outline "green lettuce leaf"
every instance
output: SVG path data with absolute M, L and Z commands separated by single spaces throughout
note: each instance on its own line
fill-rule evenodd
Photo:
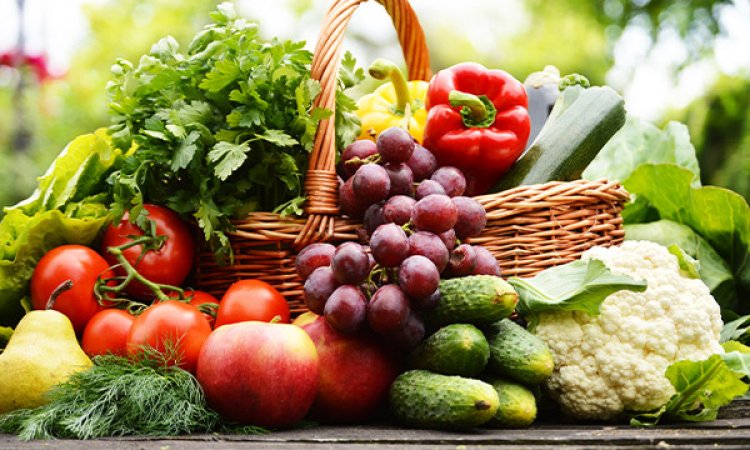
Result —
M 703 282 L 708 286 L 717 302 L 725 309 L 735 309 L 736 298 L 733 275 L 728 265 L 724 260 L 713 248 L 708 242 L 693 231 L 690 227 L 668 220 L 661 220 L 643 224 L 633 224 L 625 225 L 625 240 L 645 240 L 655 242 L 667 247 L 675 244 L 688 255 L 699 262 L 698 273 Z
M 631 426 L 650 426 L 658 424 L 661 420 L 678 421 L 710 421 L 716 418 L 719 408 L 728 404 L 737 397 L 744 395 L 748 390 L 748 385 L 741 380 L 742 375 L 738 375 L 727 363 L 721 355 L 715 354 L 705 360 L 699 361 L 682 360 L 671 364 L 667 369 L 665 375 L 674 387 L 676 392 L 666 404 L 656 411 L 636 415 L 631 418 Z
M 728 264 L 734 275 L 736 287 L 736 298 L 745 300 L 745 304 L 737 306 L 737 312 L 747 312 L 750 308 L 750 304 L 747 300 L 750 294 L 750 207 L 742 196 L 724 188 L 709 186 L 697 188 L 693 186 L 694 173 L 687 169 L 671 164 L 643 164 L 638 167 L 624 183 L 626 189 L 648 203 L 658 213 L 659 217 L 686 225 L 707 241 Z M 626 222 L 633 220 L 627 214 L 628 206 L 623 213 Z
M 45 253 L 55 247 L 65 244 L 75 244 L 90 245 L 112 216 L 106 206 L 109 202 L 106 179 L 122 160 L 122 153 L 112 147 L 109 138 L 103 129 L 94 133 L 83 135 L 71 141 L 55 160 L 45 175 L 39 178 L 38 189 L 26 200 L 7 210 L 0 224 L 0 326 L 14 326 L 26 311 L 22 304 L 24 299 L 28 300 L 29 283 L 35 266 Z
M 583 178 L 591 180 L 604 179 L 623 181 L 627 179 L 638 166 L 645 163 L 674 163 L 691 171 L 695 175 L 691 182 L 694 187 L 700 186 L 699 167 L 694 147 L 691 145 L 688 129 L 684 124 L 677 122 L 669 122 L 663 131 L 650 123 L 629 116 L 625 124 L 602 149 L 583 173 Z
M 554 310 L 569 310 L 584 311 L 592 315 L 597 315 L 601 304 L 607 296 L 620 290 L 627 290 L 641 292 L 648 288 L 644 281 L 633 279 L 627 276 L 614 274 L 600 260 L 592 259 L 587 261 L 579 260 L 563 265 L 544 270 L 532 278 L 524 278 L 512 277 L 507 280 L 519 294 L 519 300 L 516 310 L 533 324 L 535 314 L 543 311 Z
M 71 202 L 79 202 L 92 195 L 99 194 L 105 190 L 105 180 L 122 153 L 118 150 L 111 146 L 111 141 L 105 129 L 100 129 L 93 133 L 79 136 L 69 143 L 57 157 L 44 175 L 40 177 L 38 187 L 30 197 L 12 208 L 22 209 L 28 216 L 37 212 L 61 208 Z

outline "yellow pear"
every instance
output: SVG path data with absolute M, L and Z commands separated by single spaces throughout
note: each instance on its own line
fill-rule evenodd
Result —
M 74 373 L 92 367 L 91 361 L 78 344 L 71 322 L 65 315 L 54 310 L 40 310 L 30 312 L 24 316 L 17 326 L 0 358 L 0 414 L 17 409 L 37 407 L 46 403 L 45 395 L 51 387 L 66 380 Z

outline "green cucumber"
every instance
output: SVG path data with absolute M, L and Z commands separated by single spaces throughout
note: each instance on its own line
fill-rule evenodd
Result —
M 467 323 L 477 325 L 488 324 L 509 316 L 514 310 L 518 300 L 518 295 L 510 284 L 499 277 L 490 275 L 474 275 L 464 277 L 442 280 L 439 287 L 441 297 L 436 307 L 421 314 L 425 324 L 432 328 L 436 328 L 453 323 Z
M 566 181 L 580 179 L 581 174 L 602 148 L 623 125 L 626 117 L 623 98 L 609 87 L 591 87 L 573 86 L 564 90 L 558 98 L 550 116 L 533 144 L 528 150 L 503 177 L 492 191 L 500 191 L 523 185 L 540 184 L 555 180 Z
M 533 392 L 528 388 L 521 384 L 499 378 L 492 377 L 485 380 L 497 391 L 499 398 L 499 406 L 495 415 L 486 425 L 490 427 L 497 428 L 527 427 L 533 423 L 536 418 L 537 412 L 536 398 Z
M 528 385 L 538 384 L 546 380 L 551 374 L 554 368 L 554 360 L 550 349 L 542 340 L 511 320 L 505 319 L 491 325 L 487 333 L 490 350 L 490 358 L 488 364 L 488 370 L 494 374 L 512 379 L 521 383 Z
M 389 394 L 390 406 L 395 417 L 399 422 L 409 426 L 424 428 L 449 429 L 464 429 L 482 425 L 493 418 L 499 406 L 498 392 L 489 384 L 475 379 L 443 375 L 421 370 L 413 370 L 401 374 L 392 384 Z
M 413 369 L 422 369 L 446 375 L 456 375 L 470 377 L 478 375 L 486 368 L 490 352 L 489 345 L 483 333 L 473 325 L 467 324 L 453 324 L 443 327 L 423 341 L 409 356 L 408 365 Z

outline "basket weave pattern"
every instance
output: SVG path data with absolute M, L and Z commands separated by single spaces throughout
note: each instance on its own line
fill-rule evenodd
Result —
M 623 235 L 620 211 L 629 194 L 617 184 L 601 181 L 579 181 L 565 183 L 559 182 L 521 187 L 495 194 L 475 197 L 487 210 L 488 222 L 484 233 L 469 242 L 486 246 L 497 258 L 504 275 L 530 276 L 545 268 L 577 259 L 583 251 L 595 245 L 612 245 L 622 241 Z M 220 297 L 230 284 L 241 279 L 254 278 L 270 282 L 287 300 L 293 315 L 306 311 L 302 295 L 302 282 L 295 273 L 294 258 L 297 251 L 309 243 L 319 241 L 339 242 L 358 239 L 361 222 L 339 217 L 334 119 L 320 121 L 305 180 L 305 217 L 284 217 L 270 212 L 255 212 L 234 223 L 236 230 L 229 235 L 234 255 L 234 264 L 226 266 L 217 265 L 212 254 L 207 251 L 200 253 L 196 266 L 195 283 L 197 287 Z M 359 5 L 368 0 L 333 0 L 324 20 L 313 58 L 311 76 L 321 83 L 322 90 L 314 105 L 335 111 L 335 98 L 344 34 L 350 19 Z M 429 80 L 431 74 L 429 55 L 422 28 L 407 0 L 377 0 L 390 15 L 403 51 L 410 80 Z

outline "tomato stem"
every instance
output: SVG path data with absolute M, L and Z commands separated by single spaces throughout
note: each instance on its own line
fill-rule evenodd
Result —
M 107 251 L 117 259 L 118 263 L 115 267 L 121 267 L 126 273 L 125 277 L 120 276 L 106 279 L 98 278 L 94 289 L 100 302 L 125 303 L 128 310 L 135 313 L 141 304 L 122 298 L 109 298 L 106 294 L 110 293 L 119 294 L 134 280 L 139 282 L 153 292 L 158 301 L 177 300 L 187 302 L 184 291 L 181 287 L 154 282 L 141 275 L 125 256 L 123 251 L 135 246 L 142 245 L 142 251 L 138 261 L 142 258 L 145 253 L 150 250 L 158 250 L 164 243 L 165 236 L 156 237 L 144 235 L 142 236 L 134 236 L 132 240 L 119 246 L 108 247 Z M 178 293 L 178 298 L 168 296 L 165 291 Z M 115 285 L 108 285 L 113 280 L 120 282 Z

